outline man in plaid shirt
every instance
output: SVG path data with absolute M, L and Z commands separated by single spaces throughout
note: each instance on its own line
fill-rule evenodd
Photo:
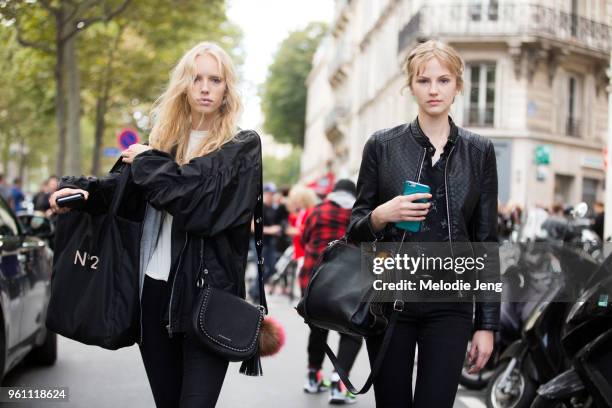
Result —
M 336 183 L 333 190 L 322 203 L 316 206 L 305 221 L 302 237 L 302 242 L 305 249 L 304 263 L 299 275 L 299 281 L 303 292 L 306 288 L 316 265 L 319 257 L 330 242 L 343 236 L 348 225 L 356 194 L 355 184 L 351 180 L 343 179 Z M 355 402 L 355 396 L 348 392 L 335 371 L 331 377 L 331 387 L 323 381 L 321 369 L 325 354 L 324 348 L 327 340 L 328 330 L 313 328 L 310 333 L 308 347 L 308 368 L 307 381 L 303 390 L 308 393 L 316 393 L 326 390 L 329 386 L 331 391 L 330 402 L 337 404 L 349 404 Z M 338 356 L 338 360 L 345 370 L 349 372 L 361 347 L 361 338 L 341 334 Z

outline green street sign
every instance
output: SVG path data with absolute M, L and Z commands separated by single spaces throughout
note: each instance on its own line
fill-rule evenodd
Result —
M 546 165 L 550 164 L 550 146 L 546 145 L 537 145 L 535 149 L 535 163 L 538 165 Z

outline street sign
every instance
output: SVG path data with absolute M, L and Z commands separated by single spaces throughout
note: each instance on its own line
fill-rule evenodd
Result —
M 116 157 L 120 155 L 120 149 L 115 147 L 106 147 L 105 149 L 104 147 L 103 153 L 104 157 Z
M 119 147 L 123 150 L 127 149 L 131 145 L 139 142 L 139 137 L 137 132 L 133 129 L 128 128 L 124 128 L 119 134 L 117 139 Z
M 550 146 L 546 145 L 537 145 L 535 149 L 535 164 L 540 165 L 546 165 L 550 164 Z

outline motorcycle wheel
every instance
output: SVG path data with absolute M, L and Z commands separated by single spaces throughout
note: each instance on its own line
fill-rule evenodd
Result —
M 493 374 L 487 387 L 486 394 L 486 402 L 487 408 L 529 408 L 536 395 L 536 386 L 532 379 L 525 373 L 519 367 L 515 366 L 506 378 L 504 374 L 509 365 L 512 360 L 503 360 Z

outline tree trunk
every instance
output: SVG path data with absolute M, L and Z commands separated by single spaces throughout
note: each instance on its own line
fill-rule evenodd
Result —
M 28 153 L 25 152 L 26 146 L 25 142 L 23 138 L 24 137 L 20 137 L 20 151 L 19 155 L 18 176 L 22 182 L 24 186 L 25 184 L 25 175 L 26 171 L 27 157 Z
M 64 176 L 66 151 L 66 116 L 65 95 L 64 72 L 63 68 L 64 64 L 64 43 L 61 39 L 64 31 L 63 26 L 63 8 L 56 17 L 56 54 L 55 77 L 56 84 L 55 97 L 55 103 L 56 125 L 58 133 L 58 143 L 56 169 L 56 175 L 59 177 Z
M 99 96 L 96 103 L 95 135 L 92 163 L 91 174 L 95 176 L 99 174 L 100 170 L 100 163 L 101 159 L 100 156 L 105 126 L 105 116 L 107 109 L 108 91 L 104 94 Z
M 67 124 L 66 143 L 68 163 L 67 164 L 67 172 L 71 175 L 80 175 L 82 171 L 81 160 L 80 119 L 81 114 L 80 93 L 80 84 L 76 48 L 76 34 L 64 42 L 64 69 L 66 85 L 66 93 L 67 101 L 66 106 L 67 110 L 66 114 Z
M 108 53 L 108 60 L 104 74 L 100 81 L 98 89 L 98 96 L 96 106 L 95 135 L 91 173 L 93 175 L 98 175 L 100 171 L 100 164 L 101 160 L 100 156 L 105 128 L 105 116 L 108 109 L 108 101 L 111 89 L 112 83 L 113 66 L 115 53 L 119 45 L 124 28 L 124 26 L 121 26 Z

